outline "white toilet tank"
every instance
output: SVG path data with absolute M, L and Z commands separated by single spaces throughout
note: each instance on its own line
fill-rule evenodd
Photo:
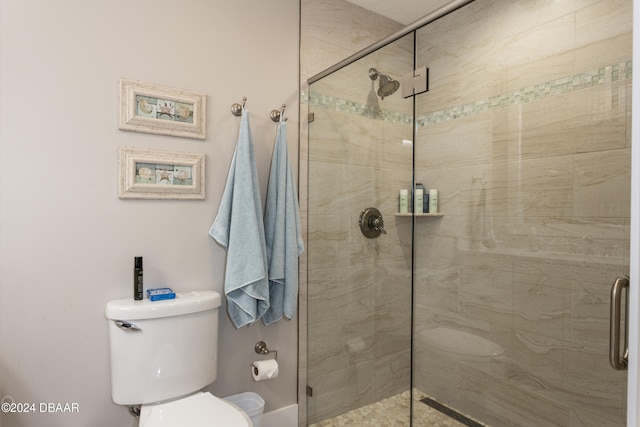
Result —
M 112 400 L 121 405 L 138 405 L 158 402 L 181 397 L 202 389 L 216 380 L 217 371 L 218 309 L 221 303 L 220 294 L 214 291 L 176 292 L 176 298 L 171 300 L 151 301 L 147 299 L 135 301 L 131 298 L 111 301 L 106 304 L 105 314 L 109 322 Z

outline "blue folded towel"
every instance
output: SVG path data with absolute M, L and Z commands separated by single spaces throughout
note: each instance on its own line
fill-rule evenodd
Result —
M 298 256 L 304 251 L 304 244 L 302 238 L 299 214 L 299 207 L 297 198 L 294 178 L 289 160 L 286 136 L 286 124 L 283 120 L 278 126 L 270 173 L 265 212 L 265 236 L 269 269 L 269 290 L 270 306 L 263 318 L 264 325 L 268 325 L 281 319 L 283 315 L 290 319 L 295 315 L 297 307 L 298 289 Z
M 238 328 L 252 323 L 260 319 L 269 307 L 269 290 L 267 261 L 260 191 L 252 139 L 249 123 L 249 114 L 247 110 L 243 110 L 237 144 L 218 212 L 209 233 L 216 241 L 226 248 L 227 254 L 224 289 L 227 299 L 227 309 L 234 326 Z

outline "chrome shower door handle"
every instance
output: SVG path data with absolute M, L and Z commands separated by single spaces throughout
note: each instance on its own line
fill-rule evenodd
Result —
M 628 300 L 629 276 L 619 276 L 611 287 L 610 329 L 609 356 L 610 365 L 616 370 L 626 370 L 628 363 Z M 621 306 L 622 302 L 622 291 L 627 290 L 624 318 L 625 322 L 624 339 L 624 354 L 620 356 L 621 320 L 622 310 Z

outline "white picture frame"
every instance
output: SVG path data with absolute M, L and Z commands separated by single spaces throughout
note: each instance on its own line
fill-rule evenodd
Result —
M 205 196 L 205 154 L 141 148 L 119 147 L 119 199 L 181 199 L 204 200 Z
M 119 127 L 120 130 L 159 134 L 189 138 L 206 139 L 206 95 L 175 88 L 123 78 L 119 78 L 120 102 Z

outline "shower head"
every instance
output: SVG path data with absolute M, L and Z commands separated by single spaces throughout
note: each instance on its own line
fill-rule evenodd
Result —
M 370 68 L 368 74 L 371 80 L 375 80 L 380 76 L 379 87 L 377 93 L 382 99 L 386 96 L 393 94 L 400 86 L 399 82 L 391 78 L 390 76 L 379 73 L 375 68 Z
M 381 74 L 380 77 L 379 88 L 377 92 L 382 99 L 386 96 L 393 94 L 399 87 L 399 82 L 393 79 L 386 75 Z

